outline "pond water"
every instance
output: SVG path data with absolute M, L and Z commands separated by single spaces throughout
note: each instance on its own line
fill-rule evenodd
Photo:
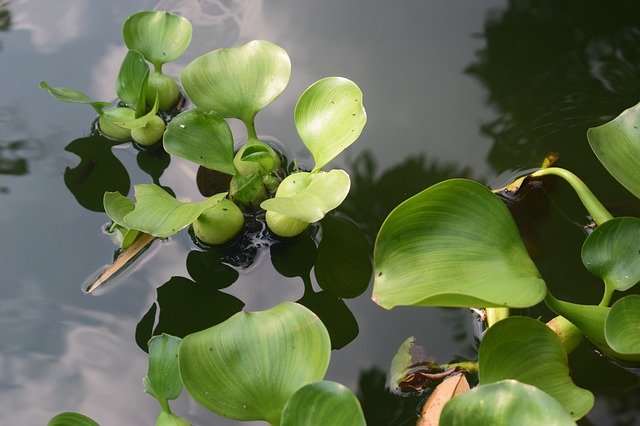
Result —
M 94 114 L 90 107 L 58 103 L 37 87 L 40 80 L 81 90 L 96 99 L 111 100 L 119 65 L 126 52 L 119 29 L 126 16 L 141 9 L 177 10 L 194 22 L 194 39 L 185 55 L 165 70 L 176 75 L 189 60 L 216 48 L 237 46 L 255 38 L 273 41 L 288 51 L 294 68 L 287 91 L 257 117 L 259 133 L 275 137 L 303 162 L 309 161 L 295 132 L 291 112 L 300 93 L 311 83 L 330 74 L 352 78 L 362 88 L 369 121 L 360 139 L 332 164 L 350 171 L 353 191 L 339 213 L 356 221 L 372 243 L 383 218 L 401 201 L 441 179 L 465 176 L 496 187 L 505 183 L 520 169 L 536 166 L 550 150 L 560 153 L 560 165 L 580 175 L 615 214 L 640 214 L 640 203 L 612 180 L 597 162 L 586 141 L 585 131 L 640 101 L 640 6 L 634 1 L 497 1 L 424 1 L 198 0 L 126 1 L 70 0 L 0 0 L 0 227 L 3 236 L 0 269 L 0 424 L 42 424 L 61 411 L 80 411 L 105 424 L 152 424 L 158 412 L 157 402 L 143 392 L 141 378 L 146 374 L 147 357 L 136 341 L 144 341 L 146 319 L 152 318 L 160 286 L 165 299 L 179 298 L 179 287 L 203 272 L 186 265 L 187 254 L 197 249 L 185 231 L 166 242 L 156 243 L 139 264 L 98 295 L 88 296 L 80 290 L 88 277 L 113 258 L 114 246 L 102 230 L 107 215 L 91 210 L 91 196 L 73 191 L 75 179 L 83 180 L 80 156 L 101 164 L 124 164 L 129 175 L 120 175 L 125 185 L 157 181 L 171 187 L 179 197 L 199 198 L 193 166 L 173 158 L 165 171 L 165 158 L 140 154 L 127 144 L 101 153 L 87 152 L 79 139 L 89 135 Z M 411 334 L 439 361 L 475 356 L 471 315 L 464 310 L 400 307 L 387 312 L 370 301 L 371 287 L 357 298 L 328 302 L 326 316 L 342 327 L 344 348 L 334 351 L 327 378 L 344 383 L 359 394 L 370 424 L 393 425 L 412 424 L 416 401 L 399 402 L 384 393 L 384 375 L 398 346 Z M 581 266 L 579 253 L 586 215 L 569 188 L 559 182 L 516 212 L 534 261 L 557 296 L 588 303 L 598 301 L 602 285 Z M 596 405 L 584 424 L 640 424 L 640 391 L 637 377 L 599 357 L 585 345 L 570 358 L 575 382 L 596 392 Z M 238 273 L 221 266 L 230 287 L 211 292 L 213 316 L 219 321 L 239 309 L 259 310 L 302 297 L 306 289 L 300 277 L 286 278 L 273 267 L 273 251 L 261 249 L 250 267 Z M 171 407 L 196 424 L 235 424 L 205 411 L 183 394 Z M 195 294 L 192 301 L 177 302 L 168 310 L 178 321 L 189 314 L 202 294 Z M 246 136 L 238 123 L 231 124 L 238 141 Z M 296 259 L 284 257 L 294 269 Z M 550 315 L 534 309 L 532 315 Z

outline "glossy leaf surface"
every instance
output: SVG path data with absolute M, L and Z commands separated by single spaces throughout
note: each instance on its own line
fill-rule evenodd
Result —
M 92 106 L 98 114 L 101 114 L 103 108 L 111 104 L 108 102 L 100 102 L 91 100 L 88 96 L 81 92 L 71 88 L 63 87 L 53 87 L 44 81 L 39 82 L 40 87 L 48 92 L 57 100 L 65 102 L 87 104 Z
M 499 426 L 535 426 L 539 425 L 556 426 L 576 425 L 571 417 L 560 403 L 550 396 L 536 387 L 513 380 L 504 380 L 495 383 L 478 386 L 468 392 L 453 399 L 445 405 L 440 418 L 441 425 L 469 425 L 473 424 Z
M 48 426 L 99 426 L 97 422 L 86 416 L 82 414 L 74 412 L 65 412 L 59 414 L 54 417 L 48 422 Z
M 134 110 L 140 102 L 144 106 L 145 100 L 144 96 L 145 90 L 145 86 L 149 73 L 149 66 L 145 61 L 143 56 L 140 52 L 133 50 L 129 50 L 121 66 L 116 83 L 116 92 L 121 101 Z
M 322 426 L 326 425 L 341 426 L 357 426 L 366 424 L 362 409 L 358 400 L 351 390 L 341 384 L 330 381 L 319 381 L 307 385 L 297 390 L 287 402 L 283 410 L 281 426 Z
M 357 139 L 365 125 L 367 117 L 363 104 L 363 94 L 355 83 L 345 78 L 337 77 L 327 77 L 313 84 L 303 92 L 296 105 L 294 115 L 295 124 L 302 141 L 312 154 L 315 161 L 314 171 L 319 170 L 333 159 Z
M 195 108 L 183 112 L 171 120 L 167 127 L 163 139 L 163 144 L 166 151 L 171 154 L 185 159 L 210 169 L 231 175 L 235 174 L 233 163 L 234 150 L 232 133 L 229 126 L 221 116 L 214 112 L 207 112 L 199 108 Z
M 117 192 L 107 192 L 104 196 L 105 211 L 114 222 L 125 227 L 138 230 L 152 235 L 156 237 L 167 237 L 175 234 L 185 227 L 194 222 L 202 212 L 214 206 L 225 197 L 226 193 L 218 194 L 203 201 L 195 203 L 181 202 L 167 193 L 160 187 L 154 184 L 142 184 L 134 186 L 137 203 L 134 204 L 131 200 Z
M 135 50 L 139 52 L 158 69 L 165 63 L 175 60 L 185 51 L 191 41 L 192 33 L 192 25 L 187 19 L 171 13 L 162 11 L 142 11 L 132 15 L 124 22 L 122 32 L 125 43 L 129 50 Z
M 624 291 L 634 286 L 640 279 L 640 219 L 629 217 L 620 217 L 608 221 L 597 227 L 585 240 L 582 250 L 582 260 L 586 268 L 595 275 L 600 277 L 608 284 L 613 286 L 616 290 Z
M 612 349 L 619 353 L 635 356 L 636 360 L 640 360 L 640 295 L 630 295 L 620 299 L 614 303 L 605 321 L 604 329 L 606 341 Z
M 214 111 L 227 118 L 232 117 L 240 119 L 246 123 L 252 123 L 256 114 L 280 95 L 288 83 L 291 71 L 290 59 L 284 49 L 268 41 L 256 40 L 236 48 L 215 50 L 197 58 L 185 67 L 180 74 L 180 81 L 189 99 L 198 107 L 208 111 Z
M 181 344 L 179 356 L 181 376 L 186 389 L 203 407 L 226 417 L 239 420 L 265 420 L 278 425 L 285 402 L 301 387 L 322 379 L 328 366 L 330 355 L 330 343 L 327 331 L 318 317 L 302 305 L 286 302 L 273 308 L 259 312 L 240 312 L 222 323 L 203 331 L 186 336 Z
M 529 317 L 510 317 L 495 324 L 485 332 L 479 351 L 479 381 L 481 385 L 512 379 L 537 387 L 557 400 L 571 415 L 572 419 L 579 419 L 588 413 L 594 404 L 594 397 L 592 393 L 575 385 L 570 376 L 567 355 L 555 333 L 543 323 Z
M 638 141 L 640 137 L 640 130 L 638 124 L 640 120 L 640 103 L 622 112 L 622 113 L 613 120 L 600 126 L 588 129 L 587 136 L 590 146 L 600 161 L 614 178 L 637 197 L 640 198 L 640 145 Z
M 373 299 L 381 306 L 388 309 L 400 305 L 467 307 L 526 307 L 535 305 L 542 300 L 546 292 L 546 286 L 528 255 L 512 217 L 503 203 L 483 185 L 466 179 L 453 179 L 434 185 L 397 206 L 386 219 L 378 234 L 374 250 L 374 282 Z
M 282 181 L 276 193 L 276 197 L 261 202 L 261 208 L 304 222 L 311 223 L 320 220 L 330 211 L 339 206 L 348 194 L 350 187 L 350 177 L 344 170 L 336 169 L 329 172 L 308 173 L 304 172 L 298 172 L 290 175 Z M 292 192 L 289 187 L 296 187 Z M 304 181 L 302 185 L 298 183 Z
M 181 339 L 167 334 L 152 337 L 149 342 L 149 364 L 147 376 L 143 380 L 146 392 L 156 398 L 164 406 L 168 400 L 172 400 L 178 398 L 182 390 L 182 383 L 180 377 L 178 357 L 178 351 Z

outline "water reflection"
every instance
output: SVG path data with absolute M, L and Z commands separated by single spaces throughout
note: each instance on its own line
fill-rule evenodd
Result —
M 551 150 L 560 150 L 561 156 L 573 143 L 585 150 L 585 132 L 588 127 L 602 123 L 640 100 L 640 30 L 637 25 L 640 20 L 640 8 L 635 0 L 617 0 L 605 3 L 595 0 L 584 1 L 510 0 L 504 10 L 495 10 L 487 17 L 483 34 L 486 46 L 476 53 L 476 60 L 465 71 L 481 81 L 489 92 L 488 103 L 497 110 L 498 117 L 481 125 L 482 132 L 495 140 L 489 155 L 489 161 L 495 170 L 500 171 L 530 165 L 531 159 L 542 158 Z

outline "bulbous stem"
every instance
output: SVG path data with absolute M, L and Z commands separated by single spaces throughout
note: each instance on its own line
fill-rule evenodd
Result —
M 531 177 L 538 177 L 548 175 L 555 175 L 561 177 L 571 185 L 587 210 L 597 225 L 599 225 L 613 218 L 613 217 L 600 202 L 585 184 L 582 180 L 572 173 L 565 169 L 554 167 L 549 167 L 551 168 L 542 169 L 531 174 Z

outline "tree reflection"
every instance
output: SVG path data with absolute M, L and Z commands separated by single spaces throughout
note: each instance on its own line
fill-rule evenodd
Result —
M 586 128 L 602 123 L 640 100 L 640 8 L 635 0 L 596 1 L 510 0 L 505 10 L 495 11 L 488 16 L 482 36 L 487 46 L 476 53 L 477 60 L 467 68 L 466 72 L 480 80 L 488 90 L 488 103 L 497 109 L 498 117 L 482 125 L 482 132 L 496 141 L 489 155 L 490 164 L 498 171 L 529 165 L 532 159 L 541 159 L 551 150 L 560 151 L 561 155 L 573 145 L 584 151 Z

